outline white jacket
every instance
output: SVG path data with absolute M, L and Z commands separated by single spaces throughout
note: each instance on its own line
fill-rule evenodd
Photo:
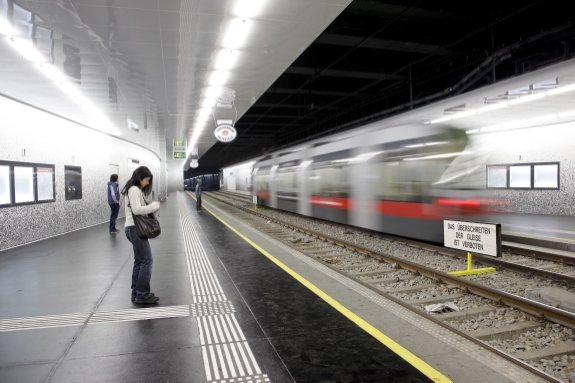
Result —
M 128 191 L 127 200 L 124 201 L 125 205 L 125 217 L 126 215 L 125 227 L 133 226 L 135 225 L 132 214 L 140 215 L 144 215 L 154 213 L 159 210 L 159 202 L 152 202 L 152 204 L 147 205 L 147 201 L 141 189 L 136 186 L 132 186 Z

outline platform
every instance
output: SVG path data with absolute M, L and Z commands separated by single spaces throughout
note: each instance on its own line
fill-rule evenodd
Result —
M 330 381 L 353 382 L 486 382 L 538 382 L 537 378 L 510 363 L 390 301 L 361 285 L 346 279 L 327 267 L 249 227 L 204 201 L 204 213 L 195 213 L 195 202 L 188 194 L 173 194 L 162 206 L 160 217 L 163 233 L 151 242 L 154 259 L 152 290 L 161 298 L 158 305 L 142 306 L 130 302 L 132 251 L 125 235 L 108 235 L 106 224 L 0 252 L 0 382 L 184 382 L 309 382 Z

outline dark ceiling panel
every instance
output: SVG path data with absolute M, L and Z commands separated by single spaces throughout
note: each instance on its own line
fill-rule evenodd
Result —
M 471 90 L 508 78 L 572 57 L 575 50 L 575 26 L 567 3 L 560 1 L 522 1 L 470 3 L 466 2 L 354 0 L 346 10 L 302 53 L 237 122 L 238 136 L 231 144 L 217 144 L 200 158 L 200 168 L 219 168 L 262 155 L 268 152 L 347 129 L 423 105 L 430 99 L 439 100 L 453 95 L 450 89 L 457 88 L 458 92 Z M 493 70 L 484 64 L 494 53 L 497 58 Z

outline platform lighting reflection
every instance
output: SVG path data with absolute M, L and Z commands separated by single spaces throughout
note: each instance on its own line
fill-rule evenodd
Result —
M 422 157 L 404 158 L 403 161 L 412 161 L 423 160 L 436 159 L 445 158 L 456 157 L 462 155 L 468 155 L 474 153 L 470 151 L 462 151 L 464 152 L 449 153 L 433 155 L 423 156 Z
M 67 77 L 51 64 L 46 62 L 44 55 L 36 49 L 32 42 L 25 38 L 19 37 L 8 21 L 0 16 L 0 35 L 4 35 L 19 54 L 25 59 L 35 64 L 42 74 L 57 85 L 63 92 L 67 94 L 86 111 L 90 114 L 95 129 L 107 133 L 117 135 L 122 134 L 110 123 L 93 103 L 83 96 L 77 88 L 67 80 Z
M 209 76 L 208 85 L 215 86 L 222 86 L 227 80 L 230 74 L 226 71 L 217 71 L 215 72 L 214 72 Z
M 234 67 L 238 57 L 237 51 L 231 49 L 227 49 L 222 51 L 218 54 L 214 65 L 214 69 L 221 71 L 226 71 Z
M 528 119 L 523 119 L 514 121 L 507 123 L 501 124 L 497 124 L 489 126 L 476 129 L 468 130 L 465 132 L 468 134 L 473 134 L 493 132 L 504 131 L 527 128 L 534 128 L 537 126 L 529 126 L 531 125 L 553 120 L 558 119 L 566 118 L 575 116 L 575 110 L 572 110 L 559 113 L 546 115 L 535 117 Z
M 257 16 L 260 14 L 263 7 L 267 0 L 241 0 L 237 2 L 234 8 L 234 13 L 238 16 L 242 18 L 252 18 Z
M 571 85 L 560 87 L 543 92 L 521 97 L 507 101 L 500 102 L 496 104 L 486 106 L 473 110 L 458 113 L 452 116 L 447 116 L 425 122 L 427 124 L 434 124 L 458 119 L 474 115 L 504 108 L 509 106 L 513 106 L 541 99 L 550 96 L 562 94 L 573 91 L 575 91 L 575 84 L 571 84 Z
M 249 33 L 252 23 L 249 19 L 244 18 L 242 19 L 236 19 L 232 20 L 226 32 L 222 41 L 222 47 L 230 49 L 237 49 L 243 47 Z

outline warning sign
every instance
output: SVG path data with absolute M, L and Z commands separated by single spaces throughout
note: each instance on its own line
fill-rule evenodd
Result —
M 444 246 L 470 252 L 484 254 L 496 257 L 501 257 L 501 224 L 482 223 L 462 221 L 444 220 Z

